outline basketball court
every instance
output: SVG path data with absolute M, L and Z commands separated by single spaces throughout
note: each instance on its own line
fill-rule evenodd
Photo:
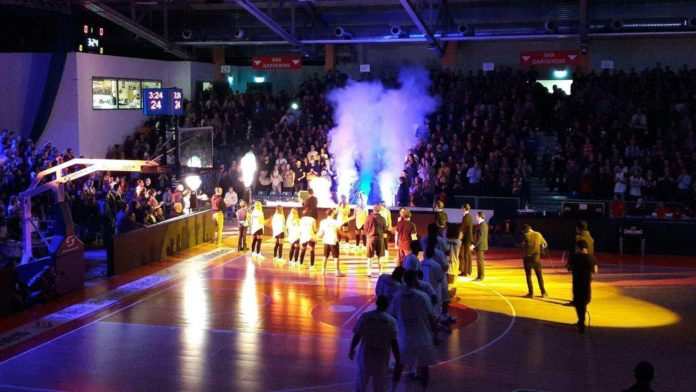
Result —
M 352 391 L 356 366 L 347 358 L 352 328 L 361 312 L 374 307 L 374 279 L 367 278 L 362 256 L 343 254 L 348 277 L 335 278 L 333 265 L 325 276 L 317 269 L 274 263 L 271 258 L 259 261 L 231 250 L 206 245 L 158 267 L 104 285 L 92 296 L 86 295 L 51 311 L 46 307 L 4 321 L 1 338 L 0 391 Z M 590 310 L 590 328 L 584 336 L 576 333 L 574 308 L 562 305 L 570 299 L 570 278 L 558 257 L 546 261 L 545 275 L 550 298 L 527 299 L 523 273 L 515 250 L 489 251 L 489 266 L 483 283 L 456 281 L 457 295 L 452 312 L 458 321 L 438 349 L 440 362 L 432 369 L 431 391 L 617 391 L 632 384 L 632 368 L 639 360 L 648 359 L 656 365 L 656 391 L 691 391 L 696 383 L 696 333 L 696 268 L 688 268 L 686 258 L 658 266 L 603 256 L 600 273 L 596 278 Z M 404 377 L 398 391 L 420 390 Z M 262 253 L 272 253 L 271 240 L 265 240 Z

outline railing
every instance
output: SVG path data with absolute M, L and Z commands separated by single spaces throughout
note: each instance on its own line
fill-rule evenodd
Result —
M 684 204 L 677 202 L 643 201 L 639 206 L 637 201 L 623 201 L 624 205 L 624 217 L 653 217 L 656 210 L 660 204 L 664 207 L 671 211 L 684 211 L 686 207 Z M 611 205 L 615 200 L 597 200 L 575 199 L 567 199 L 561 205 L 561 215 L 565 211 L 567 206 L 587 206 L 587 208 L 580 209 L 584 211 L 594 205 L 602 205 L 602 212 L 596 211 L 595 216 L 611 216 Z

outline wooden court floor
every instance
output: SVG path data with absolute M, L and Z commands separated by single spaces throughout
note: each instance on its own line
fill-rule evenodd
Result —
M 197 268 L 185 268 L 189 260 L 178 261 L 181 267 L 168 283 L 150 287 L 137 300 L 117 301 L 107 308 L 69 324 L 59 331 L 0 358 L 0 391 L 352 391 L 356 367 L 347 357 L 352 327 L 360 313 L 373 307 L 374 280 L 366 277 L 362 256 L 343 254 L 348 277 L 334 277 L 332 265 L 326 277 L 319 271 L 278 264 L 268 257 L 261 261 L 232 252 L 220 259 Z M 655 391 L 696 391 L 696 268 L 604 263 L 596 279 L 590 311 L 591 328 L 583 337 L 570 325 L 575 322 L 573 309 L 562 305 L 570 298 L 570 278 L 557 259 L 549 261 L 545 273 L 550 298 L 522 299 L 526 291 L 520 263 L 510 251 L 491 250 L 485 282 L 456 281 L 457 297 L 453 312 L 459 322 L 438 348 L 440 362 L 432 368 L 431 391 L 620 391 L 632 383 L 632 367 L 640 360 L 651 360 L 656 368 Z M 398 391 L 419 391 L 416 384 L 404 380 Z M 268 256 L 273 250 L 269 241 L 262 250 Z

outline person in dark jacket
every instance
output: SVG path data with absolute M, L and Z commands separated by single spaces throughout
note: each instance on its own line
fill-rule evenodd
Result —
M 578 319 L 577 325 L 579 333 L 584 333 L 585 329 L 585 317 L 587 306 L 590 302 L 591 298 L 591 285 L 592 275 L 596 269 L 597 263 L 595 257 L 589 254 L 589 247 L 586 241 L 580 240 L 576 242 L 576 251 L 570 258 L 568 267 L 572 274 L 573 307 L 575 307 Z
M 397 192 L 397 202 L 399 207 L 408 207 L 410 199 L 409 184 L 406 178 L 402 176 L 398 179 L 400 183 Z
M 488 244 L 489 228 L 484 215 L 480 210 L 477 215 L 478 233 L 475 245 L 477 268 L 477 274 L 476 281 L 483 281 L 485 274 L 485 253 L 488 249 L 489 245 Z
M 309 188 L 308 191 L 308 196 L 305 200 L 303 204 L 303 210 L 308 211 L 307 215 L 313 217 L 318 222 L 318 200 L 314 193 L 313 189 Z
M 473 249 L 473 244 L 474 240 L 473 235 L 473 219 L 470 213 L 471 209 L 468 203 L 463 205 L 462 209 L 464 213 L 460 227 L 460 238 L 461 242 L 460 255 L 460 271 L 459 276 L 469 276 L 472 272 L 472 257 L 471 252 Z
M 637 382 L 629 388 L 623 391 L 626 392 L 653 392 L 651 385 L 654 378 L 655 371 L 653 365 L 646 361 L 640 361 L 634 369 L 634 376 Z

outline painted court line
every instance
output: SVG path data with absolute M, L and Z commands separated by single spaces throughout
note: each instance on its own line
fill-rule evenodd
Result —
M 73 305 L 46 316 L 39 320 L 25 324 L 4 334 L 0 335 L 0 349 L 8 348 L 62 325 L 98 312 L 122 300 L 127 296 L 171 281 L 181 276 L 181 272 L 195 272 L 199 273 L 211 267 L 207 264 L 212 260 L 234 252 L 229 248 L 219 248 L 190 258 L 157 273 L 123 285 L 102 295 L 84 302 Z M 180 282 L 169 287 L 159 290 L 144 297 L 127 306 L 120 308 L 101 317 L 22 352 L 16 354 L 0 362 L 0 365 L 24 355 L 55 341 L 60 338 L 66 336 L 122 311 L 130 308 L 144 301 L 178 286 Z M 232 262 L 239 257 L 236 257 L 224 263 Z M 189 270 L 196 267 L 196 271 Z
M 37 388 L 36 388 L 24 386 L 5 384 L 0 384 L 0 388 L 7 390 L 19 391 L 32 392 L 67 392 L 65 391 L 53 389 Z
M 516 311 L 513 305 L 506 297 L 496 290 L 480 282 L 472 282 L 477 285 L 491 291 L 498 296 L 503 299 L 510 309 L 510 320 L 505 330 L 499 335 L 484 345 L 466 353 L 447 360 L 436 363 L 434 366 L 438 366 L 443 365 L 457 361 L 478 353 L 489 348 L 497 343 L 508 334 L 515 324 L 516 316 Z M 326 389 L 329 390 L 332 388 L 353 385 L 356 381 L 347 381 L 338 383 L 301 387 L 275 390 L 271 392 L 300 392 Z

